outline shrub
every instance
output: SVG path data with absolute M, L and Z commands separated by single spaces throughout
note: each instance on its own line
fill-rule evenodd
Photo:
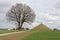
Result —
M 26 30 L 31 30 L 28 28 L 26 28 Z
M 56 28 L 52 29 L 55 30 L 59 30 Z

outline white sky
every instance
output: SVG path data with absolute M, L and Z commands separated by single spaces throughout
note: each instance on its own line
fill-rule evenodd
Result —
M 0 28 L 9 28 L 14 27 L 14 23 L 12 22 L 7 22 L 6 17 L 6 12 L 9 11 L 7 10 L 11 8 L 11 6 L 17 3 L 24 3 L 28 5 L 34 10 L 36 15 L 36 19 L 34 23 L 30 25 L 26 23 L 22 26 L 26 26 L 27 27 L 28 25 L 29 29 L 31 27 L 32 29 L 32 25 L 34 27 L 35 26 L 41 22 L 42 22 L 46 25 L 51 28 L 56 28 L 60 29 L 60 5 L 59 7 L 60 3 L 60 0 L 0 0 Z

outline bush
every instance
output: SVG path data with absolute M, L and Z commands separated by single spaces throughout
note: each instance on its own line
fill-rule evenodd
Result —
M 56 28 L 52 29 L 55 30 L 59 30 Z
M 28 28 L 26 28 L 26 30 L 31 30 Z

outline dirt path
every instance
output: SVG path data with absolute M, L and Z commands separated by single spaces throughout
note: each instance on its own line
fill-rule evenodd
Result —
M 0 40 L 20 40 L 25 37 L 31 34 L 32 33 L 28 31 L 26 32 L 20 33 L 12 34 L 4 36 L 0 36 Z
M 18 32 L 14 32 L 8 33 L 0 34 L 0 36 L 4 36 L 12 34 L 21 33 L 25 32 L 26 31 L 22 31 Z

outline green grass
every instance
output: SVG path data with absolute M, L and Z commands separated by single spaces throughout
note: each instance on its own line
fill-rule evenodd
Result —
M 60 40 L 60 31 L 42 31 L 38 30 L 40 31 L 36 31 L 29 36 L 22 39 L 23 40 Z
M 0 30 L 0 34 L 9 33 L 14 32 L 18 32 L 20 30 Z

